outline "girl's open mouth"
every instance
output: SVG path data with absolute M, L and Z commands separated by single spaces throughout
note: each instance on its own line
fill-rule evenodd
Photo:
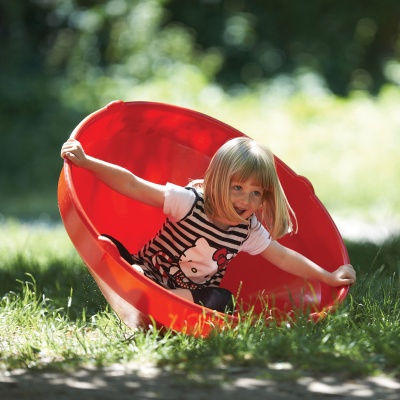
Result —
M 246 210 L 235 208 L 235 211 L 240 215 L 242 215 L 245 211 Z

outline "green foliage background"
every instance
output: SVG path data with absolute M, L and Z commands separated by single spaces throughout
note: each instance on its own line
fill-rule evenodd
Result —
M 3 151 L 0 160 L 0 214 L 30 217 L 43 213 L 57 219 L 56 186 L 62 163 L 58 156 L 60 147 L 74 127 L 88 114 L 116 99 L 129 100 L 149 100 L 174 103 L 206 112 L 231 124 L 253 137 L 264 140 L 298 172 L 310 177 L 325 202 L 331 201 L 331 192 L 312 175 L 315 170 L 325 180 L 326 173 L 320 161 L 310 157 L 306 163 L 286 150 L 293 137 L 303 146 L 302 154 L 310 150 L 325 159 L 330 145 L 335 159 L 345 157 L 341 167 L 348 180 L 362 186 L 360 193 L 340 185 L 332 191 L 348 194 L 338 201 L 355 203 L 354 197 L 371 197 L 372 190 L 357 173 L 347 172 L 350 161 L 349 151 L 333 145 L 351 137 L 351 142 L 362 146 L 351 155 L 363 153 L 368 142 L 368 154 L 374 160 L 373 151 L 380 135 L 385 146 L 382 155 L 389 151 L 386 163 L 373 162 L 364 174 L 371 176 L 371 170 L 389 171 L 384 181 L 389 181 L 400 169 L 398 163 L 393 164 L 392 154 L 399 140 L 399 122 L 391 106 L 399 99 L 400 67 L 400 3 L 395 0 L 374 1 L 354 0 L 350 8 L 347 1 L 246 1 L 122 0 L 101 1 L 79 0 L 0 0 L 0 131 Z M 380 192 L 388 192 L 388 201 L 394 204 L 392 188 L 381 187 Z M 347 133 L 340 137 L 338 121 L 343 118 Z M 368 200 L 367 207 L 379 207 L 380 199 Z M 375 123 L 366 118 L 375 107 Z M 354 120 L 355 109 L 360 109 L 360 115 Z M 383 132 L 376 132 L 384 123 Z

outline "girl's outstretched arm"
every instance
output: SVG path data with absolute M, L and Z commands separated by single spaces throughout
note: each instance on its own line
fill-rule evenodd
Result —
M 264 258 L 279 268 L 295 275 L 308 279 L 318 280 L 335 287 L 346 285 L 353 285 L 356 281 L 356 272 L 350 264 L 343 265 L 333 272 L 330 272 L 322 268 L 307 258 L 297 252 L 287 248 L 273 240 L 270 244 L 261 254 Z
M 61 155 L 62 158 L 66 158 L 79 167 L 85 168 L 90 171 L 99 179 L 115 191 L 134 199 L 153 206 L 159 207 L 163 207 L 164 202 L 165 186 L 150 182 L 138 177 L 126 169 L 121 167 L 95 158 L 90 156 L 85 153 L 80 142 L 74 139 L 70 139 L 62 146 Z

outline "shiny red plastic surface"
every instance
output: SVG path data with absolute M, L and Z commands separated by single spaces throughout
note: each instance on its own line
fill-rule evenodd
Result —
M 59 180 L 58 196 L 60 213 L 68 235 L 111 306 L 125 323 L 131 327 L 155 321 L 158 325 L 193 334 L 206 336 L 214 326 L 224 326 L 237 323 L 237 316 L 224 315 L 188 302 L 156 284 L 134 270 L 120 257 L 117 249 L 109 240 L 99 237 L 102 232 L 118 238 L 133 254 L 159 230 L 164 220 L 162 211 L 118 194 L 94 178 L 92 174 L 65 161 Z M 88 154 L 122 166 L 148 180 L 162 184 L 169 182 L 185 186 L 189 179 L 202 178 L 211 157 L 220 146 L 231 138 L 244 135 L 235 129 L 208 116 L 186 109 L 161 103 L 116 101 L 88 116 L 75 129 L 71 136 L 79 140 Z M 266 317 L 286 318 L 294 309 L 309 312 L 311 319 L 318 320 L 331 311 L 347 296 L 348 287 L 332 288 L 318 282 L 308 282 L 280 270 L 260 257 L 240 253 L 230 264 L 221 284 L 238 296 L 238 304 L 243 312 L 254 309 L 253 316 L 262 313 Z M 287 197 L 297 216 L 299 228 L 297 235 L 289 235 L 282 239 L 281 243 L 302 253 L 329 271 L 349 262 L 347 252 L 341 237 L 328 213 L 316 196 L 309 181 L 293 172 L 286 164 L 276 158 L 278 173 Z

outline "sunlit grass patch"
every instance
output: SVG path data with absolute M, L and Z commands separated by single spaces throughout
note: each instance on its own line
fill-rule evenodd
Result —
M 400 159 L 397 154 L 400 147 L 400 118 L 397 105 L 400 100 L 400 91 L 395 87 L 388 87 L 377 97 L 355 94 L 350 99 L 341 99 L 323 91 L 312 92 L 302 91 L 286 94 L 276 88 L 278 83 L 267 84 L 257 90 L 242 90 L 234 95 L 229 95 L 216 85 L 199 82 L 188 91 L 180 87 L 189 83 L 185 80 L 179 85 L 174 85 L 170 82 L 149 83 L 114 95 L 126 101 L 144 100 L 165 102 L 191 108 L 217 118 L 270 147 L 272 151 L 299 174 L 307 177 L 312 183 L 318 196 L 331 213 L 344 217 L 355 217 L 381 223 L 393 220 L 400 221 L 400 207 L 395 183 L 400 175 Z

